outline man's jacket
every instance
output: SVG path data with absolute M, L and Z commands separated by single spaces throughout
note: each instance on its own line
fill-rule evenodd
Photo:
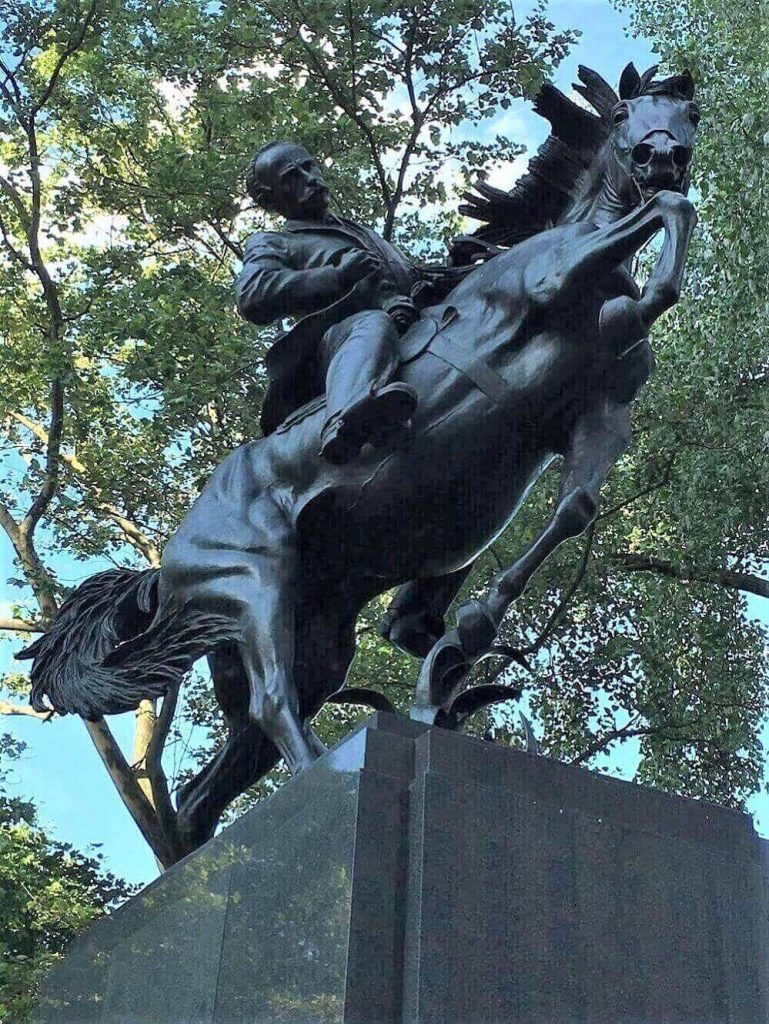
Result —
M 342 218 L 330 217 L 327 223 L 287 221 L 282 232 L 260 232 L 250 237 L 246 245 L 242 270 L 236 282 L 237 307 L 242 316 L 257 324 L 264 325 L 286 317 L 301 317 L 291 330 L 279 337 L 267 354 L 266 363 L 269 381 L 260 423 L 265 434 L 271 432 L 291 413 L 324 390 L 317 364 L 318 346 L 326 330 L 354 313 L 381 307 L 384 300 L 394 295 L 409 295 L 418 278 L 418 273 L 395 248 L 367 228 Z M 382 261 L 383 269 L 346 288 L 342 285 L 338 268 L 342 256 L 355 251 L 363 251 L 375 255 Z

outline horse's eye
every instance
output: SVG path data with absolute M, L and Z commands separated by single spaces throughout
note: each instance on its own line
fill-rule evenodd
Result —
M 698 126 L 701 120 L 701 113 L 697 107 L 691 106 L 689 112 L 689 117 L 692 124 L 696 127 Z
M 629 116 L 628 108 L 623 106 L 616 109 L 613 114 L 613 123 L 616 127 L 627 120 Z

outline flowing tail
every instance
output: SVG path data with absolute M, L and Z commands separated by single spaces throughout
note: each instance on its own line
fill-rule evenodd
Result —
M 50 630 L 17 655 L 16 659 L 32 659 L 30 704 L 38 711 L 54 710 L 60 714 L 75 713 L 90 721 L 135 709 L 143 699 L 162 697 L 171 687 L 180 684 L 195 660 L 226 641 L 239 639 L 233 621 L 224 615 L 179 607 L 170 602 L 160 603 L 158 597 L 159 569 L 137 571 L 116 568 L 90 577 L 65 600 Z

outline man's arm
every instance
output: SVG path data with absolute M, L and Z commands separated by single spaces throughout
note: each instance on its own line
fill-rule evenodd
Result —
M 246 245 L 242 270 L 235 283 L 237 309 L 243 317 L 259 325 L 268 324 L 286 316 L 300 316 L 320 310 L 339 298 L 372 269 L 372 258 L 364 252 L 346 253 L 338 265 L 308 269 L 294 269 L 290 262 L 289 245 L 279 233 L 263 232 L 251 236 Z
M 295 270 L 290 266 L 287 243 L 277 233 L 263 232 L 251 236 L 246 244 L 242 269 L 235 283 L 237 308 L 243 317 L 257 324 L 264 325 L 286 316 L 301 315 L 321 308 L 339 296 L 343 289 L 338 269 L 333 267 L 325 267 L 308 270 Z

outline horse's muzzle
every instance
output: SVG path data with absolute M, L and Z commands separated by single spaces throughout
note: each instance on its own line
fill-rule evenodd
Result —
M 683 191 L 687 180 L 687 174 L 692 154 L 691 149 L 679 143 L 667 132 L 660 131 L 651 133 L 645 137 L 643 141 L 634 146 L 631 153 L 633 168 L 632 175 L 645 200 L 661 190 Z

